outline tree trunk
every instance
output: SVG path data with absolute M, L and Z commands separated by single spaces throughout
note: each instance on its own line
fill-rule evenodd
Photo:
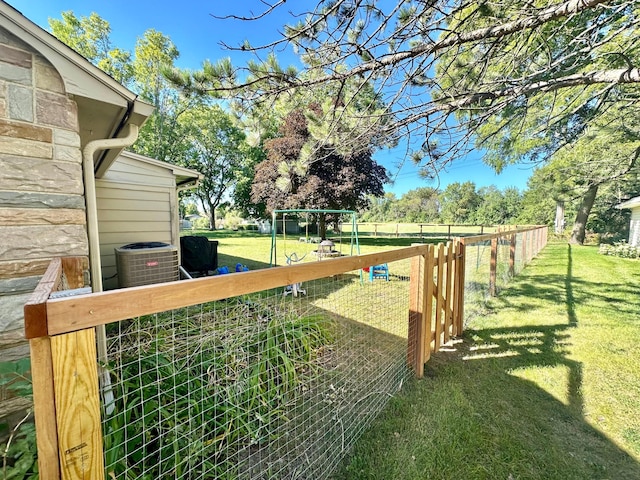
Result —
M 209 204 L 209 218 L 210 226 L 209 230 L 212 230 L 210 231 L 216 230 L 216 222 L 215 209 L 214 205 L 210 202 L 208 202 Z
M 591 185 L 583 197 L 577 212 L 576 217 L 569 242 L 572 244 L 578 244 L 582 245 L 584 243 L 585 237 L 586 224 L 598 190 L 598 185 Z
M 319 215 L 318 224 L 318 233 L 319 237 L 323 239 L 323 240 L 326 239 L 326 218 L 325 214 L 320 213 Z
M 565 205 L 563 200 L 557 200 L 556 205 L 555 229 L 555 234 L 562 234 L 564 230 L 565 226 Z

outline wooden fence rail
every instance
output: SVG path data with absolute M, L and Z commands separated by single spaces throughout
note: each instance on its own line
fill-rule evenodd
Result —
M 361 222 L 357 224 L 358 233 L 363 235 L 400 237 L 401 236 L 409 236 L 418 237 L 422 239 L 426 236 L 431 236 L 445 237 L 450 240 L 455 236 L 465 232 L 465 234 L 472 233 L 484 234 L 485 231 L 493 231 L 497 228 L 493 226 L 461 224 L 444 224 L 422 223 L 402 223 L 398 222 L 392 223 L 386 222 Z M 352 229 L 349 224 L 342 227 L 344 232 L 348 232 Z
M 516 260 L 517 236 L 521 234 L 521 262 L 525 264 L 529 263 L 534 256 L 546 246 L 548 234 L 548 227 L 544 226 L 536 226 L 503 230 L 497 233 L 465 237 L 460 237 L 456 239 L 462 246 L 463 251 L 468 246 L 485 242 L 490 242 L 489 285 L 489 295 L 495 297 L 497 293 L 497 276 L 498 254 L 498 247 L 501 242 L 509 244 L 509 253 L 508 268 L 509 276 L 512 277 L 516 275 L 515 266 Z
M 85 259 L 71 258 L 53 260 L 25 308 L 25 333 L 30 342 L 40 478 L 44 480 L 73 479 L 104 479 L 104 469 L 99 387 L 99 367 L 96 355 L 95 327 L 113 322 L 271 289 L 345 273 L 376 265 L 407 259 L 411 260 L 409 295 L 407 361 L 418 377 L 423 377 L 425 362 L 447 342 L 463 333 L 465 269 L 465 244 L 472 240 L 466 238 L 435 246 L 420 244 L 390 251 L 240 273 L 52 299 L 52 291 L 61 290 L 64 278 L 68 289 L 82 288 L 82 270 Z M 484 235 L 474 241 L 491 240 L 498 237 Z M 536 241 L 541 246 L 547 237 L 541 233 Z

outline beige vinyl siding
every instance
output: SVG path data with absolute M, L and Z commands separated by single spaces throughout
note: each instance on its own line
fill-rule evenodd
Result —
M 135 159 L 121 156 L 118 159 L 103 178 L 116 182 L 124 184 L 143 185 L 150 185 L 170 188 L 175 187 L 175 178 L 171 171 L 157 166 L 143 163 Z
M 101 259 L 104 282 L 104 289 L 117 288 L 117 278 L 112 278 L 116 273 L 116 262 L 114 249 L 130 243 L 158 241 L 175 245 L 178 241 L 177 214 L 175 180 L 173 173 L 167 169 L 145 163 L 133 158 L 120 156 L 104 177 L 96 182 Z
M 629 240 L 629 244 L 633 246 L 640 246 L 640 207 L 632 208 L 631 214 L 630 227 Z

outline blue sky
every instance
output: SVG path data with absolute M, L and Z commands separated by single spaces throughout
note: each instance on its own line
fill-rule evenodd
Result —
M 292 20 L 287 14 L 289 5 L 285 5 L 280 14 L 273 15 L 255 23 L 216 19 L 211 15 L 222 16 L 232 13 L 247 15 L 252 8 L 255 14 L 260 12 L 262 3 L 258 0 L 241 0 L 237 2 L 218 0 L 185 0 L 179 1 L 155 0 L 8 0 L 7 2 L 36 24 L 48 30 L 48 18 L 59 18 L 62 11 L 71 10 L 78 16 L 86 16 L 94 11 L 111 24 L 113 45 L 132 51 L 136 40 L 146 29 L 153 28 L 169 36 L 181 52 L 177 65 L 182 68 L 198 69 L 205 58 L 213 61 L 231 55 L 235 63 L 242 65 L 248 59 L 231 53 L 220 46 L 221 39 L 232 45 L 237 45 L 247 38 L 255 45 L 276 39 L 283 24 Z M 444 188 L 451 182 L 474 181 L 478 187 L 494 185 L 501 189 L 513 186 L 523 191 L 532 169 L 525 166 L 509 166 L 498 176 L 476 156 L 472 155 L 456 161 L 446 171 L 440 172 L 438 181 L 430 181 L 420 178 L 415 167 L 410 161 L 402 162 L 405 149 L 399 148 L 392 151 L 377 152 L 375 156 L 377 161 L 387 167 L 395 181 L 385 189 L 399 196 L 408 190 L 424 186 Z M 282 52 L 283 63 L 294 63 L 295 59 L 290 53 Z M 399 163 L 404 163 L 401 169 L 396 168 Z

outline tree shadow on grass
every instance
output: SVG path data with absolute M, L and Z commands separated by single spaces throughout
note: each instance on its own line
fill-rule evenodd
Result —
M 424 379 L 410 382 L 407 389 L 393 399 L 389 407 L 362 438 L 334 478 L 339 479 L 559 479 L 613 479 L 628 480 L 640 478 L 640 465 L 636 459 L 591 425 L 585 417 L 584 400 L 582 396 L 583 365 L 570 357 L 571 334 L 579 321 L 575 306 L 584 293 L 574 277 L 572 252 L 569 246 L 566 260 L 567 272 L 550 281 L 516 285 L 517 293 L 509 289 L 507 298 L 499 298 L 502 308 L 513 308 L 514 320 L 524 312 L 516 303 L 531 293 L 531 288 L 566 311 L 566 323 L 511 326 L 468 330 L 463 339 L 447 346 L 427 363 Z
M 567 245 L 566 257 L 555 265 L 566 267 L 566 273 L 548 274 L 536 274 L 529 271 L 525 279 L 517 281 L 501 291 L 497 301 L 483 305 L 484 311 L 490 313 L 507 308 L 514 311 L 525 313 L 530 311 L 543 301 L 564 307 L 569 325 L 576 325 L 577 321 L 575 310 L 575 306 L 587 303 L 594 304 L 600 304 L 603 308 L 612 308 L 612 314 L 636 315 L 636 307 L 624 301 L 625 297 L 633 296 L 640 297 L 640 284 L 622 276 L 617 282 L 601 283 L 598 278 L 578 278 L 574 277 L 573 253 L 570 245 Z M 487 284 L 480 282 L 467 282 L 466 290 L 487 290 Z M 548 269 L 552 262 L 546 261 L 545 264 Z
M 425 379 L 411 381 L 403 394 L 393 399 L 390 406 L 364 436 L 335 478 L 340 479 L 576 479 L 613 479 L 628 480 L 640 478 L 640 466 L 635 459 L 586 422 L 583 416 L 583 401 L 580 391 L 582 380 L 582 365 L 567 358 L 568 325 L 488 329 L 468 332 L 473 341 L 467 339 L 434 356 L 427 364 Z M 556 377 L 567 386 L 551 393 L 537 385 L 535 377 L 527 378 L 533 365 L 541 375 Z

